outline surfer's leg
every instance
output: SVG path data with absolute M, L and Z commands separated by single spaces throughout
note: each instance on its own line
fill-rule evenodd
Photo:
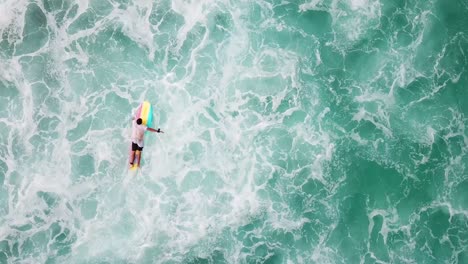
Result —
M 129 161 L 130 165 L 133 165 L 135 158 L 135 153 L 138 147 L 137 144 L 136 144 L 132 142 L 132 147 L 131 149 Z
M 138 149 L 135 153 L 136 157 L 136 161 L 139 167 L 140 164 L 142 152 L 143 148 L 142 147 L 138 147 Z

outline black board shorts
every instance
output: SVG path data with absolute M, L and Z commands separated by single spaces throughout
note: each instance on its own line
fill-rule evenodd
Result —
M 136 150 L 141 151 L 143 150 L 143 147 L 137 146 L 139 145 L 133 142 L 132 143 L 132 151 L 138 151 Z

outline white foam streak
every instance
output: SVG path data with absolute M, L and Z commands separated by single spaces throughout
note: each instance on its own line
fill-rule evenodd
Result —
M 188 34 L 194 27 L 198 23 L 206 24 L 205 17 L 210 12 L 211 8 L 215 6 L 215 3 L 211 0 L 198 1 L 194 0 L 187 1 L 183 0 L 175 0 L 171 2 L 172 6 L 172 10 L 178 13 L 184 17 L 185 23 L 182 27 L 178 32 L 177 36 L 178 42 L 177 41 L 176 51 L 180 50 L 186 39 Z
M 299 11 L 303 12 L 309 10 L 315 10 L 320 11 L 327 10 L 323 7 L 321 8 L 317 6 L 319 5 L 318 4 L 322 2 L 322 0 L 312 0 L 311 2 L 307 3 L 306 3 L 299 5 Z
M 20 36 L 23 30 L 24 24 L 25 23 L 21 23 L 21 19 L 24 19 L 24 15 L 26 11 L 26 8 L 30 1 L 22 0 L 3 0 L 0 4 L 0 33 L 2 33 L 10 28 L 11 32 L 8 32 L 14 36 Z
M 389 114 L 379 107 L 378 110 L 377 114 L 371 113 L 367 111 L 363 108 L 361 107 L 358 112 L 354 114 L 353 119 L 354 120 L 359 122 L 363 120 L 371 122 L 373 124 L 379 129 L 388 137 L 393 137 L 393 134 L 391 128 L 390 130 Z
M 329 1 L 313 0 L 310 2 L 299 5 L 299 12 L 305 12 L 309 10 L 320 11 L 327 11 L 332 17 L 332 25 L 335 29 L 335 33 L 337 38 L 334 44 L 338 46 L 349 45 L 360 39 L 361 36 L 364 35 L 367 30 L 378 23 L 378 20 L 381 16 L 381 5 L 379 0 L 352 0 L 344 1 L 332 0 L 330 4 Z M 345 36 L 346 42 L 340 39 Z M 343 8 L 343 5 L 347 6 L 349 8 Z
M 148 54 L 149 60 L 153 60 L 155 54 L 156 48 L 153 41 L 154 37 L 154 33 L 152 31 L 152 26 L 149 20 L 152 10 L 153 6 L 153 2 L 149 0 L 139 1 L 134 2 L 134 5 L 128 7 L 128 9 L 124 11 L 118 9 L 114 9 L 115 14 L 115 18 L 118 18 L 121 23 L 123 23 L 123 32 L 133 40 L 138 43 L 142 45 L 148 49 Z

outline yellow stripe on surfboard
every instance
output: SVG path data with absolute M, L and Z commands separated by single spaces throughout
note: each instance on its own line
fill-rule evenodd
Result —
M 148 101 L 144 101 L 142 105 L 142 107 L 140 117 L 142 119 L 142 123 L 145 125 L 147 125 L 148 117 L 151 106 L 149 102 Z

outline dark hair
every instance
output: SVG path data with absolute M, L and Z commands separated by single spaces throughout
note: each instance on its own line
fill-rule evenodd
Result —
M 141 125 L 142 123 L 142 119 L 140 118 L 139 117 L 136 121 L 138 125 Z

